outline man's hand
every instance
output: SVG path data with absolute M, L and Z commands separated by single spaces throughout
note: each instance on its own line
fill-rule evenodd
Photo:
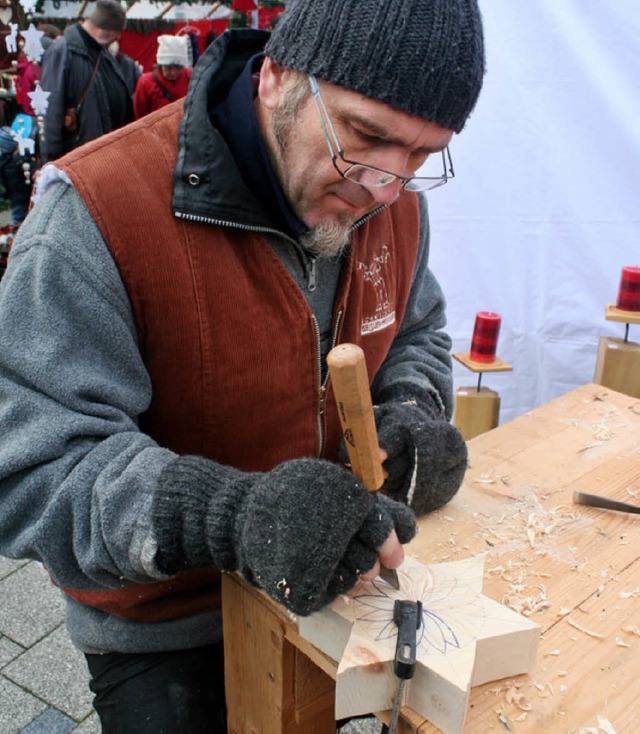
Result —
M 164 470 L 152 508 L 158 548 L 156 563 L 161 571 L 172 574 L 184 569 L 214 565 L 223 570 L 240 570 L 247 579 L 293 612 L 304 616 L 318 610 L 376 570 L 379 561 L 391 568 L 397 567 L 403 559 L 402 543 L 407 543 L 415 536 L 416 528 L 413 512 L 406 506 L 378 493 L 369 493 L 349 471 L 336 464 L 321 460 L 305 459 L 288 461 L 265 473 L 245 473 L 199 457 L 180 457 Z
M 385 541 L 378 549 L 378 558 L 372 569 L 359 578 L 363 581 L 372 581 L 380 574 L 381 566 L 391 569 L 395 569 L 399 567 L 404 560 L 404 550 L 395 530 L 394 530 Z
M 445 419 L 429 396 L 424 396 L 424 401 L 402 398 L 388 401 L 373 407 L 380 446 L 386 451 L 387 457 L 383 467 L 387 475 L 382 491 L 397 500 L 408 504 L 419 516 L 439 508 L 452 498 L 462 482 L 467 467 L 467 450 L 465 442 L 458 430 Z

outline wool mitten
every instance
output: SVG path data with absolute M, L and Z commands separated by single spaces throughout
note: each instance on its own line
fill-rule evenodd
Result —
M 162 572 L 174 574 L 183 569 L 213 566 L 227 571 L 239 570 L 247 580 L 295 613 L 304 616 L 318 610 L 353 587 L 360 576 L 370 570 L 377 560 L 377 550 L 395 529 L 401 543 L 409 543 L 416 531 L 414 515 L 407 507 L 386 497 L 370 493 L 343 467 L 323 460 L 305 459 L 288 461 L 265 473 L 246 473 L 200 457 L 189 456 L 176 459 L 163 470 L 152 508 L 152 518 L 158 549 L 155 561 Z
M 462 435 L 445 417 L 431 396 L 426 392 L 418 398 L 412 397 L 400 388 L 385 391 L 385 401 L 373 407 L 380 447 L 389 455 L 383 466 L 388 475 L 382 488 L 384 492 L 394 499 L 407 504 L 420 516 L 439 508 L 451 499 L 461 485 L 467 466 L 467 447 Z

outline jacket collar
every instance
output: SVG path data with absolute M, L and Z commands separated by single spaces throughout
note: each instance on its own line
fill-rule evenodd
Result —
M 210 110 L 226 97 L 233 82 L 241 74 L 249 59 L 262 50 L 270 34 L 266 31 L 240 29 L 220 35 L 208 48 L 193 71 L 178 136 L 178 152 L 173 181 L 173 209 L 176 217 L 267 231 L 275 229 L 272 219 L 262 204 L 251 192 L 243 181 L 232 155 L 222 136 L 211 122 Z

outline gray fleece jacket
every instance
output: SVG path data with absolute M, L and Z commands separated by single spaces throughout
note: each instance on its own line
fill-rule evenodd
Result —
M 139 430 L 137 420 L 151 402 L 151 383 L 139 351 L 131 309 L 121 278 L 101 235 L 74 188 L 47 168 L 40 189 L 45 191 L 19 231 L 0 290 L 0 551 L 11 558 L 32 558 L 42 561 L 57 584 L 77 589 L 116 588 L 127 584 L 167 578 L 156 563 L 157 543 L 149 509 L 162 472 L 176 457 Z M 428 232 L 426 210 L 423 205 L 420 255 L 405 318 L 392 348 L 375 381 L 374 392 L 394 383 L 415 384 L 429 391 L 448 417 L 452 413 L 452 396 L 448 336 L 441 330 L 445 323 L 443 294 L 428 267 Z M 143 652 L 194 647 L 221 639 L 219 611 L 157 624 L 141 624 L 120 619 L 67 599 L 67 626 L 73 642 L 84 652 Z M 300 258 L 288 252 L 284 238 L 277 251 L 309 300 L 323 331 L 327 331 L 338 268 L 328 262 L 320 262 L 317 288 L 311 293 Z

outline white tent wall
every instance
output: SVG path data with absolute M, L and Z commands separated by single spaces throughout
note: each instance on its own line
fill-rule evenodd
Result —
M 624 325 L 604 320 L 605 305 L 616 302 L 622 266 L 640 264 L 640 4 L 637 0 L 480 0 L 485 26 L 487 73 L 481 98 L 464 131 L 450 145 L 457 178 L 429 195 L 431 218 L 431 263 L 448 301 L 448 331 L 454 339 L 454 352 L 468 352 L 476 311 L 492 309 L 503 316 L 497 355 L 515 368 L 513 372 L 485 374 L 481 383 L 501 394 L 501 423 L 593 379 L 599 335 L 624 336 Z M 475 385 L 478 378 L 455 361 L 455 387 Z M 640 326 L 631 326 L 630 339 L 640 338 Z

